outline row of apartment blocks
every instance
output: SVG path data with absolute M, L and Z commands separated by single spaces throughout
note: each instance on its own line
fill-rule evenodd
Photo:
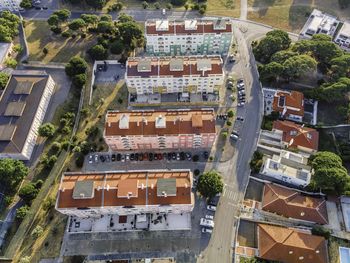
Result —
M 212 93 L 217 92 L 220 86 L 224 84 L 224 75 L 222 55 L 227 55 L 231 45 L 233 33 L 232 24 L 230 19 L 222 18 L 215 19 L 183 20 L 148 20 L 145 24 L 145 35 L 147 43 L 146 50 L 149 57 L 129 57 L 127 63 L 125 77 L 126 82 L 129 92 L 133 94 L 174 93 Z
M 220 86 L 224 84 L 224 79 L 223 62 L 220 56 L 191 56 L 187 57 L 155 57 L 143 58 L 139 57 L 129 58 L 127 62 L 125 77 L 129 92 L 139 94 L 166 93 L 188 92 L 195 93 L 205 92 L 212 93 L 218 90 Z
M 216 140 L 215 118 L 214 109 L 196 109 L 190 110 L 182 109 L 180 110 L 155 110 L 133 111 L 109 111 L 106 116 L 104 135 L 104 139 L 110 150 L 116 151 L 121 150 L 150 149 L 168 149 L 191 148 L 210 148 Z
M 309 39 L 316 34 L 325 34 L 331 36 L 333 41 L 346 51 L 350 51 L 350 22 L 346 21 L 339 21 L 337 17 L 328 14 L 316 9 L 314 9 L 304 26 L 300 33 L 300 37 Z
M 225 18 L 218 18 L 216 19 L 182 20 L 175 20 L 171 21 L 167 20 L 147 20 L 145 26 L 145 35 L 147 43 L 146 49 L 149 54 L 160 56 L 169 55 L 173 56 L 176 55 L 203 54 L 219 54 L 223 55 L 227 54 L 230 48 L 233 31 L 231 21 Z

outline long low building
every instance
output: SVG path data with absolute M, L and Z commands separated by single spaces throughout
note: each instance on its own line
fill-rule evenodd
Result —
M 11 75 L 10 79 L 1 96 L 0 103 L 0 158 L 11 158 L 21 160 L 30 160 L 33 150 L 35 146 L 39 127 L 42 123 L 52 95 L 55 87 L 55 83 L 49 74 L 42 71 L 16 71 Z
M 148 171 L 119 171 L 97 172 L 72 172 L 64 173 L 61 179 L 56 205 L 56 209 L 60 212 L 67 215 L 79 217 L 94 217 L 99 218 L 103 215 L 137 215 L 162 213 L 169 214 L 179 214 L 191 212 L 194 206 L 194 197 L 191 190 L 193 178 L 190 170 L 152 170 Z
M 104 136 L 105 141 L 111 151 L 123 150 L 146 149 L 162 149 L 195 148 L 210 148 L 216 140 L 215 118 L 214 109 L 198 109 L 190 110 L 182 109 L 180 110 L 156 110 L 134 111 L 111 111 L 107 112 L 105 125 Z
M 149 54 L 160 55 L 175 55 L 198 54 L 227 54 L 230 48 L 233 32 L 233 28 L 230 19 L 226 18 L 218 18 L 208 19 L 176 20 L 147 20 L 145 24 L 145 35 L 147 44 L 146 49 Z
M 130 57 L 127 62 L 125 77 L 127 86 L 130 93 L 137 94 L 170 93 L 188 92 L 193 93 L 212 93 L 218 90 L 220 86 L 224 84 L 224 79 L 223 62 L 220 56 L 192 56 L 188 57 L 149 57 L 145 58 L 139 57 Z

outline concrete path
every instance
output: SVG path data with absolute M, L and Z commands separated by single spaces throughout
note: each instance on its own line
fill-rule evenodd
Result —
M 247 18 L 248 7 L 248 3 L 247 0 L 241 0 L 241 8 L 240 19 L 242 20 L 246 20 Z

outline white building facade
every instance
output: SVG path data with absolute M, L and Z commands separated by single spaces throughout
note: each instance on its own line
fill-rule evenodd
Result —
M 341 26 L 336 36 L 335 37 L 334 42 L 338 44 L 341 48 L 348 52 L 350 52 L 350 23 L 349 21 L 345 21 Z
M 158 56 L 171 55 L 171 56 L 178 55 L 203 54 L 217 54 L 226 55 L 230 49 L 233 33 L 231 21 L 229 19 L 218 18 L 214 19 L 184 20 L 148 20 L 145 24 L 145 35 L 147 42 L 147 53 Z
M 220 87 L 224 82 L 223 60 L 218 56 L 193 56 L 189 57 L 157 57 L 145 58 L 137 57 L 129 58 L 127 62 L 125 77 L 126 82 L 129 92 L 135 94 L 171 93 L 180 93 L 184 92 L 191 93 L 212 93 L 219 90 Z

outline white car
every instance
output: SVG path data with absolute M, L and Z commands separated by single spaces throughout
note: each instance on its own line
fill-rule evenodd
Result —
M 211 234 L 212 233 L 212 229 L 204 228 L 202 228 L 201 232 L 204 233 L 210 233 Z
M 164 9 L 162 9 L 162 14 L 165 15 L 166 14 L 166 10 Z
M 205 215 L 205 219 L 213 220 L 214 218 L 214 216 L 210 215 Z
M 96 153 L 95 157 L 95 161 L 97 164 L 98 160 L 98 155 Z
M 240 106 L 244 106 L 246 104 L 244 102 L 240 102 L 236 105 Z
M 93 156 L 91 155 L 89 155 L 89 163 L 90 165 L 93 161 Z
M 207 210 L 212 211 L 216 211 L 216 206 L 208 205 L 207 208 Z
M 244 83 L 238 83 L 237 86 L 237 88 L 241 88 L 245 86 Z
M 213 228 L 214 228 L 214 222 L 213 220 L 209 220 L 204 218 L 201 218 L 200 221 L 200 226 L 208 227 Z
M 239 138 L 237 135 L 233 134 L 232 135 L 231 133 L 230 138 L 234 140 L 238 140 Z

